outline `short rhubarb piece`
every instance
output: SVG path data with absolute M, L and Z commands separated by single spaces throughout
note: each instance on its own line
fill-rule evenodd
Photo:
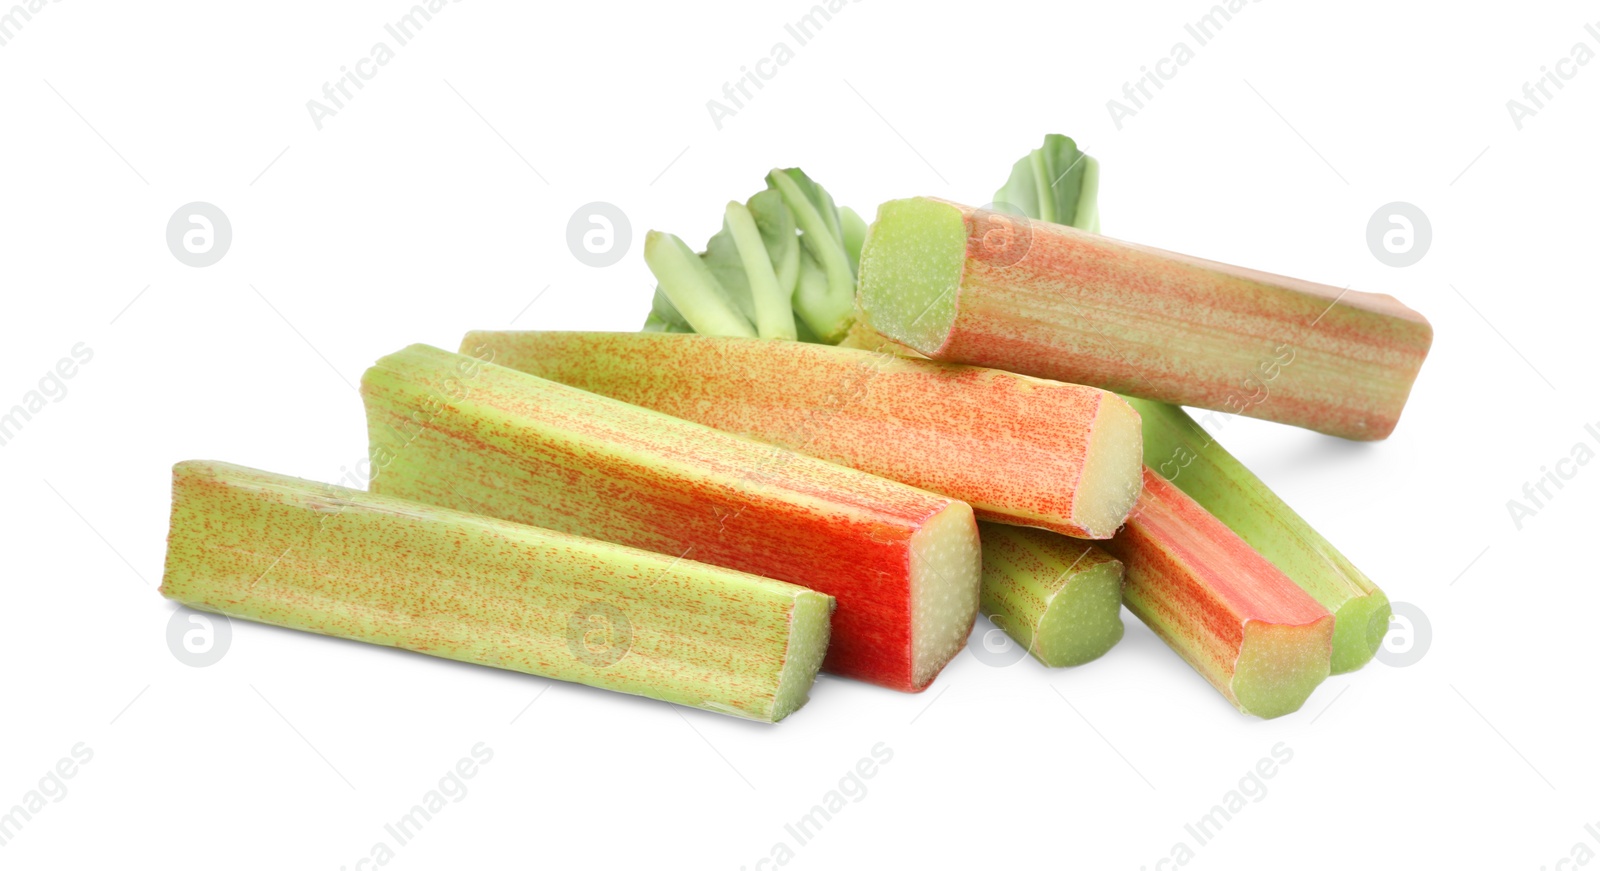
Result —
M 1123 565 L 1095 545 L 1044 530 L 980 522 L 984 566 L 979 610 L 1042 664 L 1051 667 L 1075 666 L 1097 659 L 1111 649 L 1125 634 L 1121 617 Z
M 1131 398 L 1142 419 L 1145 462 L 1207 510 L 1336 616 L 1330 672 L 1337 674 L 1358 670 L 1375 655 L 1391 622 L 1389 599 L 1372 581 L 1179 407 Z
M 1315 687 L 1329 674 L 1334 616 L 1205 509 L 1157 473 L 1146 468 L 1143 494 L 1123 531 L 1102 545 L 1125 564 L 1124 600 L 1129 608 L 1242 712 L 1268 719 L 1298 710 Z
M 175 466 L 171 528 L 161 594 L 199 610 L 563 680 L 774 723 L 802 706 L 828 647 L 830 597 L 779 581 L 528 526 L 217 462 L 189 461 Z
M 877 331 L 934 359 L 985 366 L 1103 388 L 1134 396 L 1273 420 L 1351 439 L 1381 439 L 1391 434 L 1433 339 L 1426 319 L 1389 296 L 1350 291 L 1126 243 L 1074 228 L 925 197 L 881 205 L 861 253 L 859 303 Z
M 363 378 L 362 393 L 367 407 L 375 492 L 508 519 L 788 581 L 835 596 L 837 604 L 825 669 L 904 691 L 920 691 L 963 646 L 977 609 L 980 560 L 976 522 L 966 503 L 463 355 L 418 345 L 381 359 Z
M 475 332 L 463 339 L 463 351 L 491 351 L 497 363 L 612 398 L 783 447 L 969 502 L 980 519 L 1045 528 L 1081 538 L 1109 538 L 1123 521 L 1139 493 L 1142 466 L 1138 417 L 1124 400 L 1106 391 L 998 371 L 816 344 L 663 333 Z

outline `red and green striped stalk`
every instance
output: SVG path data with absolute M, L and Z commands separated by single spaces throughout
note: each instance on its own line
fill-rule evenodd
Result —
M 1331 613 L 1207 511 L 1154 471 L 1146 468 L 1143 494 L 1123 531 L 1103 546 L 1125 565 L 1124 603 L 1242 712 L 1270 719 L 1296 711 L 1329 672 L 1335 619 Z
M 1142 419 L 1145 462 L 1216 517 L 1336 616 L 1330 672 L 1337 674 L 1358 670 L 1374 656 L 1390 624 L 1389 599 L 1372 581 L 1179 407 L 1131 398 Z
M 816 344 L 668 333 L 477 332 L 466 335 L 462 348 L 491 351 L 497 363 L 592 392 L 831 461 L 969 502 L 980 519 L 1046 528 L 1083 538 L 1110 538 L 1139 495 L 1141 462 L 1139 421 L 1126 402 L 1108 391 L 989 370 Z
M 832 595 L 838 600 L 825 669 L 904 691 L 920 691 L 961 648 L 976 614 L 980 569 L 977 529 L 971 508 L 962 502 L 483 361 L 418 344 L 381 360 L 363 377 L 376 492 L 512 520 L 776 578 Z
M 1101 657 L 1123 637 L 1124 629 L 1121 617 L 1123 570 L 1121 563 L 1094 545 L 1044 530 L 980 522 L 983 556 L 983 576 L 979 610 L 1043 665 L 1054 667 L 1076 666 Z
M 1073 228 L 924 197 L 884 203 L 869 231 L 861 256 L 859 303 L 877 331 L 934 359 L 985 366 L 1103 388 L 1129 395 L 1273 420 L 1351 439 L 1382 439 L 1393 430 L 1431 343 L 1433 331 L 1425 318 L 1388 296 L 1356 292 L 1208 261 L 1120 241 Z
M 190 461 L 174 467 L 171 528 L 161 594 L 192 607 L 235 617 L 594 686 L 773 723 L 803 705 L 828 643 L 830 597 L 793 585 L 722 568 L 456 511 L 216 462 Z

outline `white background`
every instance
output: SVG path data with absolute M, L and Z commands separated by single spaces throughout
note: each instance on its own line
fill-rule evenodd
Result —
M 0 851 L 5 868 L 85 867 L 144 858 L 178 865 L 351 868 L 476 742 L 494 757 L 389 865 L 753 868 L 787 842 L 793 868 L 1016 865 L 1149 869 L 1187 842 L 1194 867 L 1558 867 L 1600 818 L 1592 715 L 1599 462 L 1584 468 L 1517 530 L 1505 505 L 1600 423 L 1594 376 L 1597 62 L 1588 64 L 1518 131 L 1504 103 L 1589 35 L 1600 6 L 1573 3 L 1503 6 L 1251 2 L 1119 131 L 1105 103 L 1179 42 L 1206 2 L 847 5 L 803 48 L 783 29 L 807 4 L 450 4 L 319 131 L 305 104 L 381 39 L 406 4 L 64 2 L 46 5 L 0 49 L 1 410 L 20 400 L 80 341 L 94 357 L 0 452 L 5 570 L 0 612 L 0 812 L 19 800 L 80 741 L 94 756 Z M 1073 670 L 988 666 L 966 651 L 920 696 L 822 677 L 801 712 L 774 728 L 567 684 L 240 622 L 220 663 L 191 669 L 167 649 L 172 604 L 158 596 L 172 462 L 209 457 L 330 481 L 365 455 L 364 417 L 352 384 L 376 357 L 418 340 L 452 349 L 467 328 L 635 329 L 652 285 L 637 248 L 646 228 L 671 229 L 698 245 L 774 165 L 800 165 L 863 215 L 887 198 L 928 193 L 982 204 L 1046 131 L 1068 132 L 1102 161 L 1104 231 L 1113 236 L 1396 297 L 1430 317 L 1438 338 L 1395 436 L 1358 445 L 1270 424 L 1230 420 L 1218 436 L 1391 594 L 1428 615 L 1431 645 L 1324 683 L 1301 712 L 1269 723 L 1242 717 L 1130 615 L 1126 640 L 1100 661 Z M 617 204 L 631 219 L 634 249 L 609 269 L 581 265 L 564 240 L 568 217 L 591 200 Z M 1364 240 L 1373 211 L 1394 200 L 1415 203 L 1432 219 L 1432 250 L 1410 269 L 1381 265 Z M 209 269 L 181 265 L 163 242 L 174 209 L 200 199 L 232 218 L 233 248 Z M 854 801 L 800 847 L 786 831 L 881 742 L 894 754 Z M 1281 742 L 1294 754 L 1253 801 L 1201 847 L 1186 831 Z M 704 104 L 781 40 L 796 56 L 718 131 Z

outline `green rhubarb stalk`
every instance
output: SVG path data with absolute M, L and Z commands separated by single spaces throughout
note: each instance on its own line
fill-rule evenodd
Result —
M 1141 416 L 1145 462 L 1204 507 L 1336 616 L 1330 672 L 1335 674 L 1358 670 L 1374 656 L 1389 626 L 1390 608 L 1387 596 L 1340 552 L 1181 409 L 1166 404 L 1127 397 Z
M 769 259 L 783 294 L 791 303 L 796 286 L 800 261 L 801 246 L 792 214 L 786 205 L 780 192 L 770 188 L 752 195 L 747 206 L 759 229 L 768 252 Z
M 749 320 L 738 311 L 704 261 L 675 235 L 651 231 L 647 234 L 644 249 L 646 262 L 658 281 L 671 306 L 695 332 L 706 334 L 753 337 L 757 335 Z
M 725 225 L 734 242 L 748 282 L 753 301 L 757 332 L 761 339 L 796 339 L 796 332 L 790 294 L 782 289 L 766 243 L 749 209 L 738 201 L 730 201 L 725 208 Z
M 659 282 L 644 329 L 650 332 L 695 332 L 712 335 L 752 335 L 833 344 L 842 339 L 854 316 L 855 274 L 867 226 L 857 213 L 837 207 L 827 192 L 798 169 L 772 170 L 767 179 L 769 187 L 753 195 L 745 204 L 729 203 L 722 229 L 709 240 L 703 253 L 696 255 L 676 237 L 652 232 L 647 238 L 646 261 Z
M 868 223 L 850 207 L 839 207 L 839 217 L 843 242 L 853 275 L 859 273 L 859 257 L 868 229 Z
M 782 196 L 801 232 L 801 240 L 806 250 L 815 260 L 825 278 L 824 282 L 800 283 L 794 302 L 796 310 L 812 330 L 826 343 L 836 343 L 846 334 L 853 316 L 856 280 L 846 248 L 837 210 L 828 194 L 798 170 L 773 169 L 768 175 L 768 181 Z
M 1123 569 L 1121 562 L 1089 543 L 1044 530 L 980 522 L 983 559 L 983 574 L 979 610 L 1042 664 L 1051 667 L 1076 666 L 1099 658 L 1120 640 L 1125 632 L 1121 616 Z
M 171 528 L 161 594 L 192 607 L 240 618 L 593 686 L 774 723 L 803 705 L 828 645 L 831 598 L 801 587 L 731 570 L 467 513 L 216 462 L 190 461 L 174 467 Z

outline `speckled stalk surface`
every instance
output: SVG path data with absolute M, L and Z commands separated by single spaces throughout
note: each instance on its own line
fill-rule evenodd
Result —
M 1179 407 L 1134 398 L 1130 401 L 1141 415 L 1146 463 L 1205 508 L 1336 616 L 1330 672 L 1337 674 L 1358 670 L 1375 655 L 1389 626 L 1391 611 L 1388 597 L 1359 569 Z
M 804 703 L 827 645 L 830 599 L 822 594 L 779 581 L 551 531 L 222 463 L 193 461 L 175 466 L 171 526 L 162 594 L 190 606 L 235 617 L 554 678 L 768 722 L 780 720 Z
M 859 301 L 877 331 L 934 359 L 973 364 L 1109 389 L 1123 394 L 1278 421 L 1352 439 L 1382 439 L 1393 430 L 1431 343 L 1433 329 L 1423 317 L 1389 296 L 1341 289 L 1145 247 L 1060 225 L 1016 219 L 930 198 L 892 201 L 881 206 L 861 254 Z
M 783 580 L 837 597 L 826 670 L 905 691 L 920 691 L 961 648 L 976 614 L 980 570 L 976 522 L 966 503 L 513 370 L 482 359 L 418 345 L 381 359 L 363 378 L 374 474 L 373 491 L 609 541 Z
M 1040 662 L 1053 668 L 1080 665 L 1104 655 L 1124 636 L 1121 616 L 1123 568 L 1120 562 L 1093 544 L 1041 529 L 980 523 L 983 557 L 983 577 L 979 610 Z
M 1141 465 L 1139 420 L 1125 401 L 1107 391 L 976 367 L 953 365 L 819 344 L 685 334 L 562 332 L 473 332 L 462 341 L 463 350 L 487 349 L 498 364 L 732 433 L 739 434 L 966 501 L 981 519 L 1045 528 L 1081 538 L 1109 538 L 1121 524 L 1139 494 Z
M 1122 532 L 1102 545 L 1125 564 L 1124 600 L 1128 607 L 1241 711 L 1268 719 L 1296 711 L 1329 672 L 1334 618 L 1325 608 L 1186 494 L 1147 467 L 1144 492 Z

